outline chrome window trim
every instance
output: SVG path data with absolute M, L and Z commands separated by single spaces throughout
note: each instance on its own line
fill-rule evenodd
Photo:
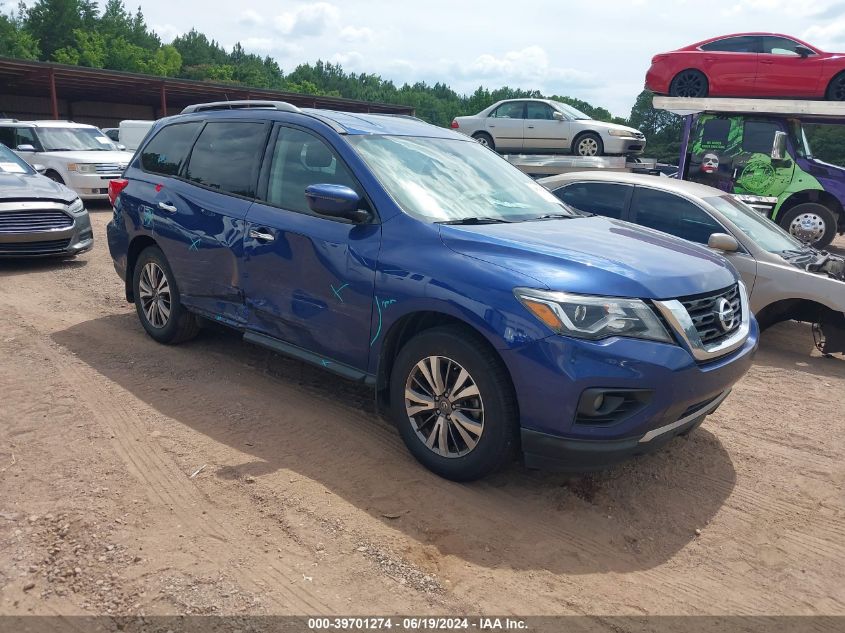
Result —
M 742 282 L 738 281 L 741 309 L 741 325 L 733 334 L 717 343 L 709 345 L 703 343 L 684 305 L 678 300 L 657 300 L 653 302 L 655 306 L 696 360 L 701 362 L 713 360 L 734 351 L 744 344 L 750 332 L 750 318 L 748 297 L 745 286 Z

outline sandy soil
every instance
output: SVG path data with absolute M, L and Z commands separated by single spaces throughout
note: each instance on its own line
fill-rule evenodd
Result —
M 245 343 L 232 333 L 210 332 L 178 348 L 157 345 L 143 333 L 110 262 L 104 236 L 109 209 L 93 211 L 97 249 L 71 262 L 0 262 L 0 614 L 235 614 L 733 614 L 845 614 L 845 359 L 821 357 L 814 349 L 809 327 L 790 322 L 767 331 L 752 369 L 721 408 L 692 436 L 674 441 L 667 450 L 601 474 L 576 479 L 514 467 L 483 482 L 461 486 L 435 477 L 414 462 L 389 424 L 374 416 L 370 391 Z

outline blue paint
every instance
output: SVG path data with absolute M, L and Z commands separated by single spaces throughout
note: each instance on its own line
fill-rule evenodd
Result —
M 192 239 L 194 238 L 191 239 L 191 244 L 189 248 L 190 251 L 198 251 L 198 246 L 201 241 L 201 238 Z
M 346 283 L 341 286 L 337 289 L 334 288 L 333 284 L 329 284 L 331 289 L 334 294 L 342 304 L 344 302 L 342 296 L 341 298 L 340 292 L 350 284 Z
M 322 361 L 321 359 L 321 364 L 325 367 L 327 367 L 332 364 L 331 361 L 324 359 Z
M 391 305 L 396 303 L 396 299 L 386 299 L 388 300 L 383 300 L 381 304 L 383 308 L 387 308 Z
M 370 342 L 370 346 L 371 348 L 379 336 L 381 332 L 382 326 L 382 313 L 381 304 L 377 296 L 374 297 L 375 302 L 378 312 L 378 325 L 377 330 Z
M 143 213 L 142 220 L 143 226 L 147 227 L 151 227 L 154 221 L 153 210 L 149 207 L 144 207 L 144 211 Z

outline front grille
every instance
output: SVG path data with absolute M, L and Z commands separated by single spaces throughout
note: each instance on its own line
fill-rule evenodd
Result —
M 73 225 L 73 219 L 61 211 L 53 209 L 24 209 L 4 212 L 0 212 L 0 234 L 16 234 L 67 229 Z
M 687 311 L 698 334 L 703 344 L 709 345 L 718 343 L 741 327 L 742 319 L 742 311 L 741 300 L 738 285 L 734 285 L 726 290 L 706 295 L 700 295 L 679 299 Z
M 39 241 L 31 242 L 9 243 L 0 243 L 0 254 L 24 255 L 56 253 L 64 251 L 70 243 L 70 239 L 62 240 Z
M 96 165 L 96 172 L 102 175 L 106 174 L 111 175 L 120 175 L 126 166 L 115 163 L 104 163 Z

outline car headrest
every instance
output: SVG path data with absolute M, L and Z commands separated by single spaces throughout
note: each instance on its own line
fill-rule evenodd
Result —
M 320 168 L 325 168 L 331 165 L 333 158 L 331 151 L 321 142 L 315 142 L 306 144 L 303 159 L 306 166 L 313 169 Z

